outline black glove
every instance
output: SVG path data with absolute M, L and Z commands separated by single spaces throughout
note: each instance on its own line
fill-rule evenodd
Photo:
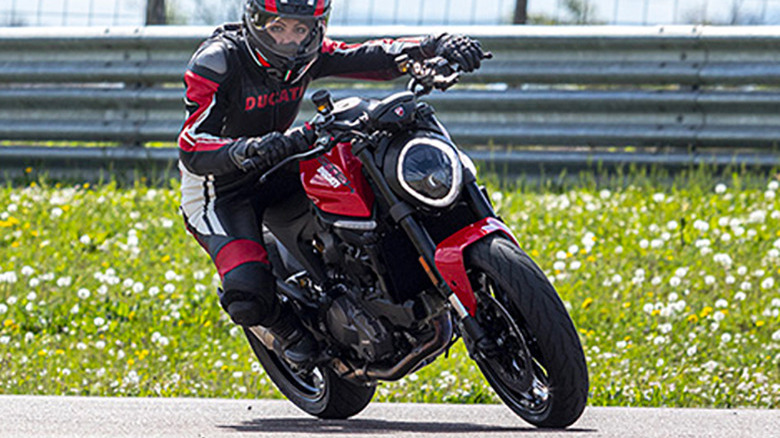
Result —
M 316 141 L 317 135 L 315 131 L 308 122 L 302 126 L 287 131 L 286 136 L 300 147 L 300 151 L 305 151 Z
M 479 41 L 463 35 L 451 35 L 446 33 L 436 36 L 431 35 L 425 38 L 421 44 L 423 53 L 429 57 L 440 56 L 451 62 L 458 64 L 463 72 L 471 72 L 481 67 L 481 60 L 486 58 L 486 54 L 483 50 Z
M 256 170 L 263 172 L 271 168 L 289 156 L 308 150 L 310 143 L 306 143 L 306 137 L 302 134 L 298 134 L 296 130 L 292 130 L 289 136 L 274 131 L 262 137 L 256 137 L 241 139 L 230 146 L 229 153 L 234 164 L 240 169 L 245 172 Z

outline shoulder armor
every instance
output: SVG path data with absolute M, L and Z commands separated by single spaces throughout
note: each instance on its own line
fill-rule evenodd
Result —
M 228 56 L 229 50 L 226 44 L 222 41 L 210 41 L 203 45 L 193 57 L 190 69 L 201 71 L 204 69 L 220 77 L 228 72 Z

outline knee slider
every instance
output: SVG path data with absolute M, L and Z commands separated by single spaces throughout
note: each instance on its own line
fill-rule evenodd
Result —
M 221 306 L 228 314 L 235 323 L 242 326 L 254 326 L 258 325 L 267 326 L 274 322 L 278 317 L 280 307 L 277 298 L 274 293 L 262 294 L 234 289 L 230 289 L 226 290 L 218 289 L 219 300 Z

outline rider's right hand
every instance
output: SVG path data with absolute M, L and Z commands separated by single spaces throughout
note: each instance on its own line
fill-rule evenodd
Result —
M 289 156 L 306 150 L 309 146 L 295 136 L 287 136 L 278 132 L 272 132 L 261 137 L 244 138 L 237 141 L 230 146 L 229 154 L 236 167 L 245 172 L 256 170 L 262 172 L 268 170 Z

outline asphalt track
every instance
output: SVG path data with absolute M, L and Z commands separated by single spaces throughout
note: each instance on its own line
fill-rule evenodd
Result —
M 547 438 L 654 437 L 780 437 L 780 410 L 760 410 L 643 409 L 639 408 L 588 408 L 580 420 L 565 431 L 539 430 L 524 422 L 502 405 L 463 405 L 373 404 L 355 418 L 342 421 L 321 421 L 308 416 L 286 401 L 251 400 L 129 398 L 107 398 L 0 396 L 0 437 L 226 437 L 237 438 L 260 437 L 350 437 L 360 438 L 381 437 L 448 437 L 542 437 Z

